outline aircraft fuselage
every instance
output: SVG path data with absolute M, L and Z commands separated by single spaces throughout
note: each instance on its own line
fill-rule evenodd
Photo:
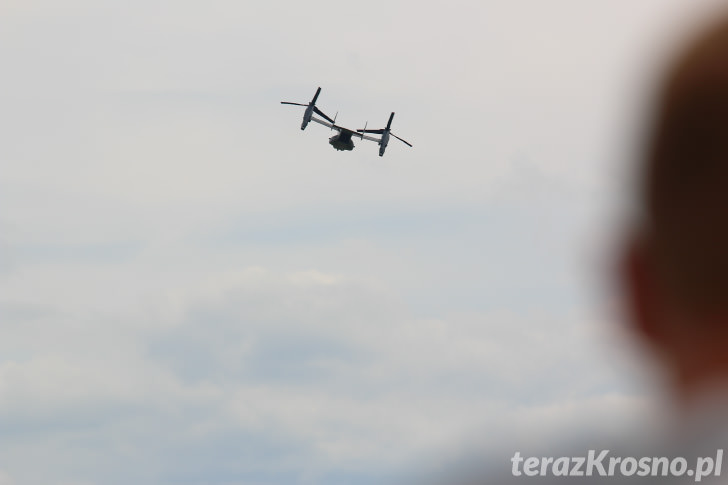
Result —
M 354 149 L 354 144 L 351 137 L 351 134 L 343 132 L 334 136 L 330 137 L 329 142 L 336 150 L 343 151 L 350 151 Z

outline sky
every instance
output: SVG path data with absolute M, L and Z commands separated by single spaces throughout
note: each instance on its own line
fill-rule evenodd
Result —
M 5 1 L 0 8 L 0 265 L 0 485 L 183 484 L 401 484 L 504 442 L 608 427 L 644 410 L 654 378 L 629 342 L 616 310 L 612 263 L 633 190 L 632 161 L 654 82 L 666 58 L 719 1 L 689 0 L 372 2 L 86 1 Z M 327 142 L 332 133 L 316 123 L 300 131 L 303 108 L 279 105 L 281 100 L 307 103 L 320 85 L 319 107 L 347 128 L 382 128 L 394 110 L 393 132 L 415 145 L 412 149 L 394 139 L 381 159 L 374 143 L 356 140 L 353 152 L 336 152 Z

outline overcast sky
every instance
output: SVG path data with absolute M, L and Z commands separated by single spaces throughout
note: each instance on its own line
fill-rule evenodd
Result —
M 472 446 L 495 447 L 503 437 L 581 430 L 637 413 L 648 396 L 628 376 L 634 369 L 620 334 L 608 274 L 619 221 L 630 196 L 629 160 L 653 80 L 665 56 L 714 1 L 676 0 L 369 2 L 34 1 L 4 0 L 0 12 L 0 485 L 187 484 L 395 484 L 433 467 L 443 470 Z M 278 104 L 283 100 L 307 103 L 321 85 L 318 106 L 348 128 L 382 128 L 394 110 L 393 132 L 414 144 L 413 149 L 393 139 L 382 159 L 374 143 L 357 140 L 353 152 L 336 152 L 327 142 L 332 133 L 318 124 L 299 130 L 303 108 Z

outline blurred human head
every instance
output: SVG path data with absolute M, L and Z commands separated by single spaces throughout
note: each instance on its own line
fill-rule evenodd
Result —
M 669 70 L 660 90 L 646 150 L 641 200 L 644 215 L 627 250 L 625 274 L 631 312 L 636 326 L 663 358 L 681 391 L 688 394 L 703 381 L 723 376 L 728 380 L 728 17 L 724 17 L 698 36 L 678 57 Z
M 728 19 L 717 24 L 688 48 L 673 67 L 663 87 L 654 127 L 649 144 L 644 190 L 647 232 L 661 276 L 675 298 L 696 310 L 717 310 L 728 305 Z

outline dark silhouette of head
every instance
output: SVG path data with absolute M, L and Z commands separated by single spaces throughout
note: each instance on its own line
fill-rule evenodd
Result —
M 667 364 L 680 395 L 687 398 L 708 381 L 724 378 L 728 383 L 728 17 L 715 23 L 690 43 L 670 68 L 660 90 L 646 150 L 641 198 L 643 216 L 626 250 L 624 271 L 629 307 L 636 327 Z

